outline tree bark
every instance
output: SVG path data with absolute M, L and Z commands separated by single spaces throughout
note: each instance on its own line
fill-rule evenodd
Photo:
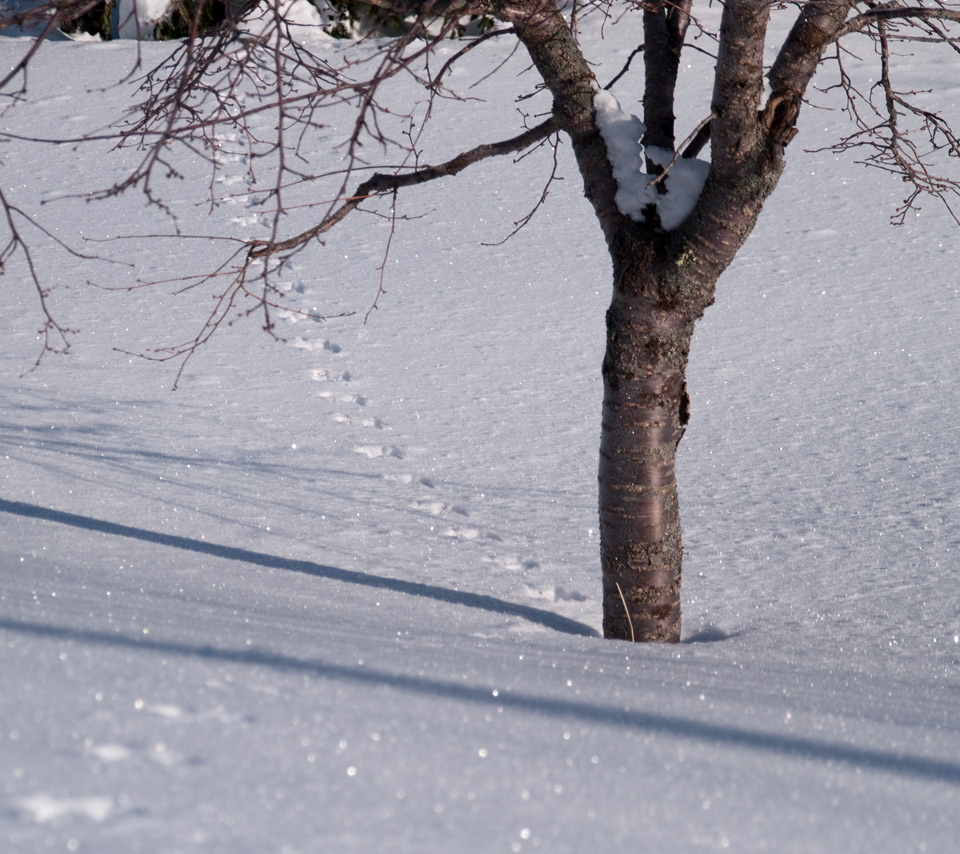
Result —
M 643 13 L 645 82 L 643 99 L 644 121 L 647 129 L 642 144 L 672 150 L 675 146 L 674 115 L 674 102 L 681 52 L 688 24 L 691 0 L 678 0 L 678 2 L 661 2 L 645 4 Z
M 604 636 L 639 641 L 678 642 L 681 630 L 680 586 L 683 550 L 674 463 L 676 450 L 688 419 L 689 403 L 686 392 L 685 373 L 694 324 L 681 312 L 665 310 L 638 292 L 636 277 L 629 273 L 615 277 L 615 290 L 607 318 L 607 347 L 603 367 L 604 390 L 599 471 L 599 507 L 603 585 L 603 622 Z

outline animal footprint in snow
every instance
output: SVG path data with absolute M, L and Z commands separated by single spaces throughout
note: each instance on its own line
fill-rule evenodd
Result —
M 311 377 L 314 381 L 321 382 L 331 381 L 346 382 L 351 381 L 352 377 L 349 372 L 343 372 L 336 374 L 332 374 L 329 370 L 323 369 L 313 369 L 311 372 Z
M 377 418 L 363 418 L 358 421 L 359 426 L 366 428 L 370 428 L 383 429 L 383 423 Z M 334 422 L 342 424 L 351 424 L 355 422 L 348 415 L 338 412 L 333 414 L 332 419 Z
M 484 559 L 485 562 L 492 563 L 504 569 L 515 571 L 524 570 L 528 570 L 538 568 L 539 564 L 535 561 L 515 556 L 490 556 Z
M 576 591 L 568 591 L 559 586 L 533 587 L 528 585 L 526 589 L 527 594 L 532 598 L 551 602 L 566 601 L 582 602 L 587 600 L 587 596 Z
M 223 131 L 215 134 L 214 139 L 214 147 L 216 148 L 218 156 L 222 155 L 226 147 L 231 143 L 236 142 L 239 134 L 228 131 Z
M 480 535 L 479 530 L 470 528 L 458 529 L 449 528 L 442 532 L 444 536 L 458 539 L 471 540 L 477 539 Z
M 292 345 L 296 348 L 305 350 L 309 352 L 313 352 L 319 350 L 326 350 L 335 353 L 339 353 L 341 349 L 340 346 L 325 340 L 319 341 L 312 341 L 298 337 L 292 341 Z
M 324 320 L 317 315 L 306 311 L 301 311 L 290 308 L 284 308 L 277 311 L 275 315 L 293 324 L 295 324 L 306 321 L 316 323 L 320 323 Z M 329 349 L 320 344 L 316 344 L 298 339 L 294 344 L 296 347 L 310 351 L 321 349 Z M 270 225 L 265 219 L 264 224 Z M 337 350 L 332 352 L 339 352 L 339 347 Z
M 177 752 L 172 750 L 164 742 L 157 742 L 151 749 L 148 754 L 149 758 L 158 763 L 165 766 L 170 767 L 181 765 L 185 763 L 185 757 Z
M 173 719 L 182 717 L 184 713 L 180 707 L 176 705 L 167 703 L 148 703 L 141 699 L 135 700 L 134 707 L 139 711 L 143 711 L 166 718 Z
M 441 501 L 421 500 L 414 502 L 410 505 L 411 509 L 425 511 L 434 516 L 438 516 L 447 509 L 447 505 Z
M 356 423 L 363 427 L 374 427 L 378 430 L 383 430 L 383 422 L 378 418 L 362 418 Z M 349 415 L 345 415 L 341 412 L 334 412 L 331 418 L 338 424 L 354 424 L 353 420 Z M 407 483 L 411 482 L 408 479 Z
M 351 403 L 361 407 L 366 406 L 366 398 L 361 395 L 342 395 L 338 397 L 334 392 L 327 390 L 318 392 L 318 396 L 322 398 L 329 399 L 337 398 L 341 402 Z
M 114 808 L 114 802 L 112 798 L 104 796 L 93 796 L 70 798 L 59 798 L 43 793 L 39 793 L 25 797 L 16 799 L 12 802 L 19 810 L 29 814 L 36 823 L 43 824 L 67 817 L 79 816 L 99 823 L 107 819 Z
M 424 510 L 435 516 L 440 514 L 448 510 L 453 513 L 463 516 L 468 516 L 469 514 L 466 510 L 458 506 L 452 506 L 438 500 L 430 499 L 420 499 L 411 504 L 411 509 Z
M 88 738 L 84 744 L 84 748 L 91 754 L 106 763 L 118 762 L 129 758 L 133 755 L 131 750 L 124 745 L 115 743 L 95 744 Z
M 388 457 L 392 457 L 402 459 L 403 455 L 402 449 L 395 446 L 375 445 L 361 445 L 354 447 L 354 452 L 365 456 L 369 459 Z

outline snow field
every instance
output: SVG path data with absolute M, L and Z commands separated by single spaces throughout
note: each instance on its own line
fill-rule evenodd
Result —
M 495 163 L 400 199 L 406 220 L 388 258 L 387 292 L 366 324 L 389 225 L 369 217 L 291 262 L 277 343 L 250 321 L 224 329 L 171 390 L 176 365 L 152 366 L 114 350 L 138 351 L 192 335 L 210 293 L 163 288 L 119 293 L 88 287 L 169 278 L 209 265 L 219 247 L 188 235 L 263 232 L 243 160 L 224 158 L 219 209 L 207 220 L 200 165 L 166 189 L 187 234 L 128 254 L 121 243 L 102 248 L 134 262 L 132 269 L 83 263 L 46 245 L 39 259 L 66 324 L 80 330 L 72 353 L 25 374 L 37 354 L 35 296 L 21 264 L 4 275 L 0 431 L 0 669 L 9 688 L 0 695 L 0 837 L 11 852 L 567 852 L 671 845 L 676 852 L 949 851 L 955 846 L 960 747 L 956 716 L 960 637 L 957 601 L 957 284 L 956 226 L 929 203 L 920 218 L 892 231 L 885 223 L 901 187 L 825 154 L 803 154 L 835 131 L 836 114 L 810 113 L 779 191 L 698 329 L 689 372 L 694 414 L 677 462 L 687 549 L 684 645 L 673 649 L 635 648 L 600 640 L 595 481 L 603 327 L 610 271 L 566 147 L 547 206 L 514 239 L 494 247 L 538 199 L 550 159 L 527 158 L 506 182 Z M 114 218 L 69 195 L 104 183 L 133 156 L 4 142 L 4 190 L 69 241 L 170 228 L 131 195 Z M 52 135 L 103 124 L 125 97 L 120 89 L 87 96 L 109 66 L 118 80 L 132 61 L 134 45 L 46 45 L 31 76 L 30 102 L 5 115 L 8 126 Z M 468 107 L 482 122 L 513 115 L 512 92 L 490 80 Z M 435 141 L 436 160 L 477 141 L 474 125 L 462 120 Z M 957 101 L 949 67 L 930 59 L 917 72 Z M 358 315 L 321 322 L 303 319 L 313 308 Z M 516 132 L 510 125 L 482 124 L 491 140 Z M 611 48 L 610 77 L 633 45 Z M 463 77 L 480 76 L 483 57 L 470 56 Z M 4 38 L 0 46 L 10 62 L 24 44 Z

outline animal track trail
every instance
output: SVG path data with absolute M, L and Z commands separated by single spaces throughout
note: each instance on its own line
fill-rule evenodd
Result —
M 242 172 L 238 173 L 233 170 L 234 164 L 246 164 L 247 158 L 234 149 L 234 145 L 240 136 L 236 133 L 223 131 L 214 135 L 213 142 L 215 149 L 216 176 L 214 181 L 218 203 L 232 205 L 245 205 L 250 201 L 248 176 Z M 260 215 L 249 212 L 247 214 L 232 218 L 231 222 L 237 223 L 245 227 L 260 222 Z
M 340 429 L 356 431 L 352 451 L 370 462 L 403 459 L 407 454 L 401 445 L 369 441 L 368 431 L 386 431 L 390 429 L 382 418 L 368 411 L 369 400 L 365 395 L 352 391 L 350 386 L 358 380 L 357 373 L 341 363 L 347 356 L 341 345 L 329 339 L 310 339 L 298 337 L 291 342 L 293 346 L 315 356 L 320 364 L 308 370 L 311 382 L 322 384 L 322 388 L 316 392 L 316 397 L 338 405 L 328 416 L 330 421 Z M 303 316 L 283 316 L 294 324 Z
M 354 452 L 372 460 L 374 459 L 391 457 L 403 460 L 404 454 L 402 449 L 393 445 L 358 445 L 353 448 Z
M 353 424 L 365 428 L 384 429 L 384 423 L 378 418 L 367 418 L 369 417 L 354 418 L 342 412 L 335 412 L 330 419 L 336 423 L 348 425 Z
M 321 382 L 349 382 L 353 379 L 349 371 L 341 372 L 337 373 L 328 369 L 323 368 L 321 369 L 313 369 L 311 372 L 311 377 L 314 381 Z
M 440 500 L 429 498 L 427 499 L 419 499 L 415 501 L 410 505 L 411 509 L 424 511 L 434 516 L 438 516 L 448 511 L 465 517 L 469 515 L 468 511 L 459 506 L 451 505 Z
M 356 406 L 362 408 L 367 406 L 367 399 L 363 395 L 353 394 L 339 394 L 333 391 L 327 390 L 318 392 L 317 397 L 337 402 L 354 404 Z
M 329 340 L 307 340 L 301 337 L 297 337 L 290 342 L 294 348 L 306 350 L 307 352 L 328 351 L 334 354 L 338 354 L 342 352 L 342 346 Z M 293 317 L 285 315 L 283 317 L 293 323 L 298 322 L 302 316 L 298 315 Z M 294 286 L 292 290 L 302 293 L 301 286 Z
M 371 441 L 379 430 L 388 434 L 391 428 L 375 412 L 375 403 L 354 389 L 362 385 L 362 377 L 350 365 L 349 351 L 332 339 L 298 336 L 289 343 L 309 355 L 308 379 L 315 384 L 314 398 L 332 405 L 326 416 L 335 431 L 344 431 L 351 441 L 343 443 L 362 461 L 360 465 L 373 467 L 396 492 L 398 508 L 430 521 L 430 534 L 453 547 L 479 551 L 477 558 L 495 570 L 519 575 L 525 582 L 528 595 L 553 601 L 576 598 L 565 591 L 541 589 L 535 582 L 539 564 L 527 555 L 506 552 L 501 535 L 470 519 L 469 498 L 450 494 L 450 488 L 428 476 L 409 471 L 398 471 L 411 456 L 402 444 L 379 440 Z M 291 312 L 280 315 L 293 324 L 299 323 L 305 316 Z M 304 293 L 293 284 L 289 293 Z

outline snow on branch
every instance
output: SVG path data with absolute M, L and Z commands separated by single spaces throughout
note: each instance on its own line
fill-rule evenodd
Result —
M 710 168 L 709 163 L 695 158 L 677 158 L 672 150 L 651 146 L 643 147 L 641 140 L 647 128 L 639 118 L 622 110 L 616 98 L 608 92 L 602 91 L 595 95 L 596 122 L 604 141 L 617 185 L 616 202 L 621 213 L 637 221 L 650 221 L 652 214 L 656 214 L 663 229 L 669 231 L 678 227 L 694 209 Z

